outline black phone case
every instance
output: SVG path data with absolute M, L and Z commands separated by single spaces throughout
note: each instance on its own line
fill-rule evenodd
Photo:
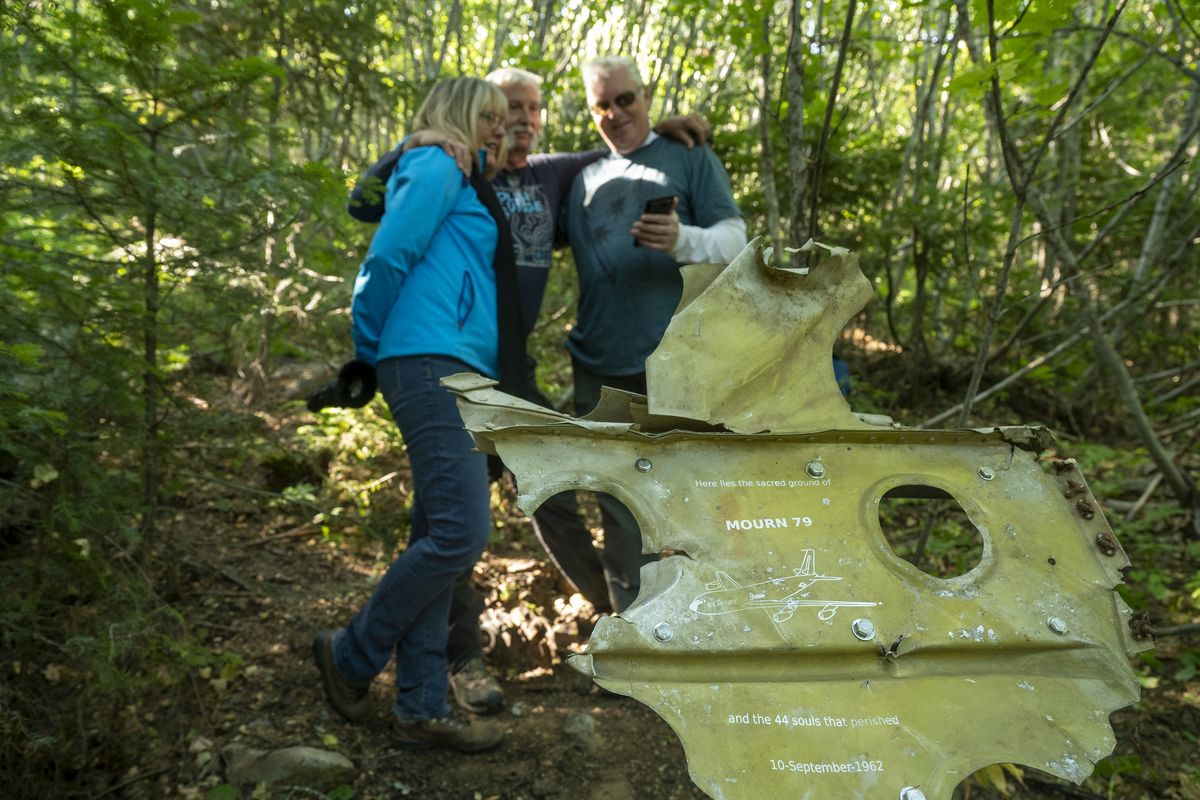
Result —
M 646 202 L 643 213 L 662 214 L 669 213 L 675 200 L 674 196 L 667 196 L 663 197 L 652 198 Z M 640 247 L 640 243 L 635 236 L 634 241 L 634 247 Z

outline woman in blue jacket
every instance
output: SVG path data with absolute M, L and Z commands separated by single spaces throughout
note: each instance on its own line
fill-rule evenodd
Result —
M 522 347 L 510 236 L 482 167 L 468 181 L 451 157 L 438 148 L 425 147 L 404 154 L 387 183 L 385 214 L 357 277 L 352 301 L 353 335 L 357 359 L 375 366 L 378 383 L 404 439 L 413 474 L 412 532 L 408 546 L 382 578 L 369 601 L 344 629 L 321 631 L 314 640 L 314 653 L 330 703 L 345 717 L 358 722 L 369 716 L 368 686 L 395 652 L 397 691 L 392 730 L 397 743 L 474 752 L 498 745 L 503 733 L 495 723 L 451 718 L 447 698 L 446 642 L 453 581 L 479 559 L 491 528 L 486 457 L 475 451 L 452 396 L 438 381 L 457 372 L 476 372 L 508 382 L 515 358 L 524 371 L 524 352 L 512 353 L 514 313 L 516 345 Z M 477 78 L 457 78 L 436 85 L 416 115 L 413 129 L 433 129 L 478 150 L 480 163 L 505 164 L 504 141 L 507 100 L 498 87 Z

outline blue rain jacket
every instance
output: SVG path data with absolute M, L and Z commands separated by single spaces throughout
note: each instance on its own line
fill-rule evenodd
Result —
M 454 357 L 486 376 L 497 378 L 499 370 L 496 283 L 493 262 L 498 235 L 496 224 L 452 158 L 436 147 L 419 147 L 403 155 L 386 184 L 386 211 L 358 273 L 352 299 L 352 333 L 358 359 L 370 364 L 396 356 L 435 355 Z

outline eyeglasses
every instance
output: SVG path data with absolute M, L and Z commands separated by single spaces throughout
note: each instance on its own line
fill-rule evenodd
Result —
M 626 108 L 634 103 L 637 99 L 639 93 L 631 90 L 617 95 L 612 102 L 605 100 L 601 100 L 590 106 L 590 111 L 597 116 L 601 116 L 608 112 L 614 105 L 622 109 Z
M 506 115 L 499 114 L 493 111 L 485 111 L 480 114 L 480 119 L 484 121 L 493 128 L 503 126 L 506 122 Z

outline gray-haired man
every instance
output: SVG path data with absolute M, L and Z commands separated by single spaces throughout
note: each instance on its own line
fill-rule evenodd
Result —
M 597 404 L 602 384 L 639 393 L 646 392 L 645 359 L 657 346 L 683 293 L 680 266 L 691 263 L 729 263 L 747 243 L 745 226 L 732 195 L 728 174 L 708 145 L 692 148 L 656 134 L 649 124 L 650 92 L 632 59 L 608 56 L 585 64 L 582 70 L 588 105 L 594 122 L 611 152 L 583 169 L 572 186 L 565 212 L 566 230 L 580 281 L 578 319 L 566 342 L 573 362 L 576 415 L 586 414 Z M 622 610 L 635 600 L 640 587 L 639 568 L 653 556 L 642 555 L 640 529 L 629 511 L 610 495 L 599 495 L 604 528 L 603 572 L 615 610 Z M 567 572 L 578 586 L 595 580 L 595 575 Z M 665 212 L 650 213 L 651 201 L 669 197 Z

